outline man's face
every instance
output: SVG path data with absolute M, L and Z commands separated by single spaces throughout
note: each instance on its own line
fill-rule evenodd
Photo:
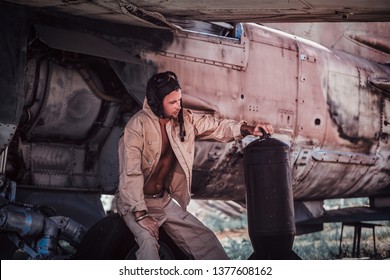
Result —
M 181 93 L 181 89 L 179 89 L 173 91 L 164 97 L 163 102 L 164 115 L 166 118 L 173 119 L 177 119 L 179 113 L 181 108 L 180 103 L 182 97 Z

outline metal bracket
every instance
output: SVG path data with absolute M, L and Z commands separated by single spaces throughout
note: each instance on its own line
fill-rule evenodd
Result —
M 378 157 L 374 154 L 351 153 L 326 150 L 316 150 L 312 152 L 312 156 L 315 160 L 324 162 L 345 163 L 350 163 L 366 165 L 374 165 Z

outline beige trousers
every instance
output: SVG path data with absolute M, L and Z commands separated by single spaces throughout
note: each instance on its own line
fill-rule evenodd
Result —
M 181 250 L 191 255 L 196 259 L 215 260 L 224 260 L 228 258 L 222 246 L 214 233 L 201 222 L 187 211 L 183 211 L 181 207 L 171 199 L 167 193 L 161 198 L 155 198 L 145 199 L 148 207 L 148 214 L 158 221 L 159 226 L 163 228 Z M 158 241 L 150 235 L 150 233 L 139 225 L 135 220 L 133 213 L 127 213 L 123 218 L 125 222 L 134 235 L 139 248 L 136 254 L 137 259 L 151 260 L 155 259 L 159 259 L 159 248 Z

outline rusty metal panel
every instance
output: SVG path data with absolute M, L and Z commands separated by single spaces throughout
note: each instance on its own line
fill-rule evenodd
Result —
M 302 148 L 299 153 L 299 157 L 298 155 L 296 162 L 294 163 L 299 166 L 306 166 L 310 162 L 312 150 L 311 148 Z
M 331 56 L 329 76 L 327 103 L 329 107 L 329 112 L 333 126 L 328 126 L 328 131 L 329 135 L 336 134 L 334 124 L 337 128 L 337 133 L 340 138 L 354 144 L 356 149 L 364 149 L 365 152 L 374 152 L 378 143 L 381 127 L 381 96 L 373 91 L 368 84 L 369 77 L 375 75 L 380 75 L 380 69 L 373 70 L 371 65 L 359 62 L 358 65 L 352 57 L 345 57 L 341 62 L 337 56 Z
M 30 156 L 31 160 L 31 170 L 34 172 L 44 172 L 53 173 L 68 174 L 71 169 L 72 154 L 72 150 L 67 147 L 60 146 L 31 144 L 31 154 Z
M 6 149 L 6 148 L 11 141 L 15 133 L 17 126 L 17 125 L 12 124 L 8 123 L 4 123 L 0 122 L 0 152 L 1 152 Z
M 185 34 L 180 35 L 175 44 L 169 47 L 165 50 L 154 52 L 146 51 L 142 54 L 147 61 L 151 61 L 157 65 L 158 71 L 164 71 L 168 70 L 173 71 L 178 75 L 182 91 L 189 96 L 195 96 L 208 101 L 212 104 L 223 104 L 223 106 L 218 106 L 219 113 L 229 118 L 242 118 L 243 104 L 242 100 L 246 97 L 247 92 L 245 88 L 246 78 L 246 74 L 251 72 L 242 71 L 249 61 L 248 38 L 242 36 L 240 40 L 185 32 Z
M 75 140 L 84 139 L 87 135 L 89 130 L 94 124 L 99 112 L 102 100 L 95 96 L 87 84 L 76 70 L 71 68 L 67 68 L 54 63 L 49 63 L 47 79 L 39 79 L 37 89 L 38 93 L 45 98 L 43 104 L 39 103 L 32 105 L 31 110 L 42 105 L 36 112 L 36 120 L 28 132 L 28 137 L 44 137 L 65 138 Z M 33 79 L 38 79 L 38 77 L 30 77 Z
M 311 159 L 312 147 L 306 146 L 299 147 L 301 146 L 295 144 L 292 149 L 291 158 L 292 156 L 293 169 L 292 167 L 293 180 L 294 196 L 297 197 L 296 191 L 299 195 L 299 190 L 302 182 L 307 176 L 311 170 L 313 166 L 313 162 Z M 305 191 L 302 192 L 305 193 Z
M 97 185 L 98 177 L 95 170 L 86 170 L 85 163 L 87 158 L 87 153 L 84 147 L 79 147 L 71 145 L 47 143 L 32 143 L 30 144 L 21 144 L 19 148 L 20 152 L 25 168 L 21 184 L 34 185 L 44 188 L 52 188 L 64 190 L 70 189 L 75 190 L 96 190 L 101 188 Z M 31 176 L 31 182 L 29 178 Z
M 384 102 L 383 108 L 384 107 L 383 111 L 382 130 L 382 137 L 386 138 L 386 140 L 389 140 L 390 132 L 390 100 L 386 98 L 385 98 L 383 102 Z
M 346 74 L 330 71 L 329 74 L 329 78 L 330 82 L 328 86 L 328 103 L 330 116 L 335 124 L 337 125 L 342 133 L 352 138 L 358 137 L 359 131 L 359 127 L 358 123 L 359 117 L 359 94 L 355 91 L 351 91 L 351 85 L 355 85 L 356 89 L 358 85 L 358 77 L 356 76 Z M 339 106 L 347 101 L 348 106 Z
M 241 117 L 250 122 L 261 121 L 266 121 L 273 124 L 278 131 L 283 129 L 283 132 L 292 134 L 295 128 L 296 116 L 296 103 L 297 93 L 296 80 L 298 68 L 297 63 L 297 53 L 293 50 L 285 50 L 281 51 L 281 49 L 272 45 L 252 42 L 250 49 L 250 61 L 245 78 L 245 86 L 241 96 L 241 100 L 243 104 L 243 111 Z M 274 71 L 269 70 L 264 66 L 273 65 L 279 65 Z
M 314 145 L 321 145 L 325 137 L 325 129 L 327 121 L 326 88 L 327 82 L 326 73 L 327 63 L 324 57 L 324 50 L 308 42 L 302 41 L 298 41 L 299 53 L 299 65 L 298 94 L 297 107 L 298 105 L 297 134 L 310 140 Z
M 390 22 L 373 22 L 316 22 L 304 23 L 300 22 L 294 23 L 267 23 L 266 25 L 270 27 L 282 30 L 289 33 L 318 43 L 326 47 L 346 52 L 371 61 L 376 61 L 385 64 L 390 62 L 389 50 L 390 46 L 389 29 L 390 31 Z
M 185 33 L 178 33 L 173 43 L 168 50 L 158 52 L 159 55 L 165 56 L 177 59 L 186 60 L 192 62 L 201 63 L 238 70 L 244 70 L 248 62 L 247 48 L 247 44 L 242 44 L 240 41 L 241 38 L 236 39 L 230 38 L 226 38 L 209 35 L 187 32 Z
M 262 121 L 272 123 L 277 133 L 285 135 L 293 136 L 296 124 L 296 106 L 297 90 L 298 62 L 296 44 L 293 37 L 285 36 L 281 33 L 264 27 L 260 28 L 252 24 L 245 24 L 245 32 L 250 41 L 249 52 L 250 59 L 246 71 L 242 76 L 244 84 L 239 101 L 241 105 L 241 114 L 239 117 L 253 123 Z

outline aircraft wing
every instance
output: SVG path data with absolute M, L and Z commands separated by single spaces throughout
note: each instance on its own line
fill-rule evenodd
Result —
M 76 16 L 95 18 L 97 20 L 104 20 L 144 26 L 156 25 L 163 27 L 169 27 L 169 19 L 213 21 L 248 22 L 326 22 L 355 21 L 374 22 L 390 20 L 390 5 L 388 0 L 373 0 L 368 3 L 364 0 L 330 0 L 326 1 L 320 0 L 267 0 L 263 1 L 251 0 L 234 1 L 230 0 L 211 1 L 173 0 L 162 1 L 158 0 L 129 0 L 83 1 L 69 1 L 55 0 L 51 1 L 39 0 L 10 0 L 6 2 L 18 5 L 24 5 L 38 8 L 46 13 L 61 13 Z
M 299 225 L 310 225 L 327 223 L 344 222 L 374 221 L 389 220 L 390 218 L 390 207 L 378 208 L 365 207 L 361 206 L 362 207 L 353 207 L 331 210 L 325 211 L 324 215 L 314 218 L 305 220 L 297 223 Z

